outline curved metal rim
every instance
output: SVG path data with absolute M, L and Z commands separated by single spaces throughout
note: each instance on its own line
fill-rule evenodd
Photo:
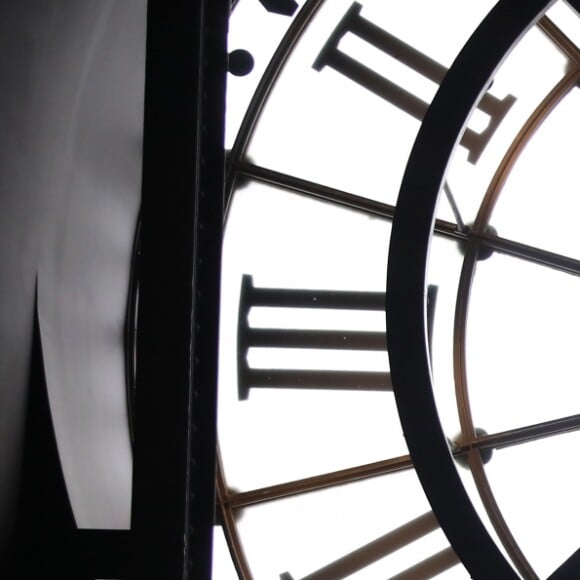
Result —
M 425 295 L 427 262 L 437 200 L 449 160 L 470 112 L 505 56 L 529 27 L 533 25 L 553 2 L 544 0 L 501 0 L 485 19 L 467 43 L 450 69 L 424 119 L 406 168 L 393 223 L 389 252 L 387 283 L 387 330 L 391 370 L 395 386 L 395 396 L 405 435 L 419 477 L 439 522 L 467 569 L 475 578 L 519 578 L 484 527 L 465 490 L 456 469 L 437 414 L 432 388 L 428 350 L 425 335 Z
M 580 74 L 580 70 L 573 70 L 562 78 L 536 109 L 518 134 L 499 165 L 485 194 L 473 227 L 475 232 L 482 233 L 488 224 L 493 210 L 509 174 L 521 153 L 539 127 L 563 98 L 578 81 Z M 457 296 L 454 337 L 454 366 L 457 401 L 463 436 L 467 439 L 464 443 L 470 445 L 476 438 L 469 399 L 466 358 L 466 332 L 468 308 L 477 261 L 477 244 L 471 243 L 467 248 L 461 273 Z M 473 477 L 491 522 L 504 546 L 521 574 L 527 578 L 538 578 L 521 551 L 501 513 L 493 495 L 483 467 L 481 456 L 477 449 L 473 448 L 468 452 Z
M 233 507 L 230 505 L 228 487 L 225 479 L 219 443 L 217 448 L 216 481 L 216 491 L 217 507 L 221 516 L 224 534 L 232 559 L 232 561 L 240 580 L 252 580 L 252 576 L 236 523 L 236 515 Z
M 238 173 L 238 167 L 246 152 L 252 134 L 270 94 L 285 64 L 303 33 L 318 11 L 325 0 L 307 0 L 295 17 L 271 59 L 256 89 L 242 121 L 234 144 L 226 161 L 224 222 L 226 223 Z M 218 443 L 216 472 L 217 480 L 217 493 L 218 507 L 221 513 L 226 540 L 238 575 L 243 579 L 252 579 L 251 573 L 240 537 L 236 526 L 234 510 L 228 503 L 228 489 L 222 462 L 220 449 Z M 232 6 L 232 11 L 237 3 L 236 0 Z

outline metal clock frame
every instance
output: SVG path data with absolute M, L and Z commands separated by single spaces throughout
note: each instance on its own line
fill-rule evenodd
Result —
M 433 395 L 429 355 L 425 338 L 425 291 L 427 262 L 437 200 L 449 160 L 469 115 L 488 85 L 495 71 L 517 41 L 543 14 L 552 3 L 544 0 L 522 1 L 502 0 L 488 15 L 464 47 L 446 76 L 424 119 L 407 165 L 394 218 L 389 253 L 387 283 L 387 332 L 390 349 L 389 353 L 395 386 L 395 396 L 406 438 L 420 480 L 440 523 L 465 566 L 475 578 L 515 578 L 519 577 L 487 532 L 469 499 L 455 467 L 447 439 L 440 424 Z M 456 317 L 456 338 L 465 328 L 465 307 L 478 244 L 489 242 L 485 235 L 491 201 L 506 170 L 540 122 L 563 94 L 577 79 L 578 71 L 568 74 L 537 109 L 508 152 L 484 201 L 485 208 L 480 211 L 466 257 L 470 261 L 458 292 L 460 304 Z M 576 577 L 580 556 L 577 551 L 550 576 L 551 580 Z M 515 543 L 507 532 L 507 547 L 519 570 L 527 577 L 535 577 Z M 478 452 L 470 452 L 469 461 L 482 474 L 483 466 Z M 463 381 L 458 387 L 459 394 L 467 392 Z M 542 255 L 539 251 L 532 259 L 541 263 Z M 474 437 L 474 427 L 469 423 L 468 429 Z M 407 357 L 409 352 L 416 353 L 413 358 Z

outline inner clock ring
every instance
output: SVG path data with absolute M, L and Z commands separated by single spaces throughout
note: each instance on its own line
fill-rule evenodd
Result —
M 428 348 L 426 340 L 425 297 L 427 263 L 436 205 L 449 160 L 469 115 L 498 67 L 514 45 L 530 26 L 535 23 L 551 3 L 544 0 L 501 0 L 489 14 L 467 43 L 450 69 L 426 114 L 407 165 L 393 222 L 389 253 L 387 283 L 387 337 L 391 347 L 389 354 L 397 404 L 407 442 L 419 477 L 440 523 L 462 561 L 475 578 L 517 578 L 516 573 L 487 532 L 469 499 L 457 472 L 437 414 L 432 388 Z
M 527 575 L 534 577 L 534 573 L 510 531 L 497 505 L 484 469 L 484 461 L 478 447 L 471 444 L 476 439 L 476 427 L 473 421 L 468 386 L 466 358 L 466 331 L 468 310 L 478 256 L 478 242 L 482 237 L 485 243 L 485 234 L 496 203 L 511 170 L 524 148 L 547 117 L 577 83 L 580 77 L 580 70 L 576 69 L 570 71 L 562 78 L 537 107 L 515 138 L 496 171 L 484 196 L 473 226 L 474 238 L 466 247 L 457 293 L 454 327 L 454 358 L 455 390 L 462 435 L 466 440 L 460 443 L 468 447 L 468 460 L 477 489 L 484 502 L 484 506 L 501 541 L 518 568 Z

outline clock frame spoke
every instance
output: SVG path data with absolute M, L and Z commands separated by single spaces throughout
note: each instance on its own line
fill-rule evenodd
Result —
M 381 202 L 284 173 L 256 165 L 247 161 L 240 161 L 235 164 L 235 170 L 241 175 L 255 180 L 259 182 L 283 189 L 321 201 L 330 203 L 374 217 L 382 218 L 388 221 L 392 221 L 395 211 L 395 206 L 387 203 Z M 434 226 L 435 232 L 439 235 L 453 239 L 464 241 L 468 239 L 468 232 L 461 232 L 461 225 L 441 219 L 437 219 Z
M 572 62 L 576 64 L 576 66 L 580 65 L 580 49 L 548 16 L 543 16 L 538 22 L 538 26 L 560 51 Z
M 409 454 L 396 457 L 292 481 L 242 492 L 224 491 L 222 501 L 234 510 L 295 495 L 307 493 L 330 487 L 347 484 L 404 470 L 413 469 L 413 463 Z M 463 442 L 454 446 L 452 452 L 454 457 L 467 455 L 471 449 L 500 449 L 580 429 L 580 414 L 496 433 L 476 436 L 470 443 Z
M 545 438 L 575 431 L 580 429 L 580 414 L 569 416 L 503 431 L 491 434 L 477 435 L 472 439 L 465 442 L 460 443 L 454 447 L 454 456 L 457 453 L 467 452 L 471 449 L 500 449 L 522 444 Z
M 328 202 L 373 216 L 390 220 L 394 217 L 395 206 L 360 196 L 284 173 L 256 165 L 247 161 L 240 161 L 235 166 L 235 170 L 240 174 L 260 182 L 320 200 Z
M 395 211 L 395 206 L 360 196 L 256 165 L 248 162 L 239 162 L 236 167 L 240 174 L 258 181 L 319 200 L 331 203 L 370 215 L 392 221 Z M 571 274 L 580 276 L 580 260 L 516 241 L 466 227 L 459 214 L 455 216 L 458 224 L 437 218 L 434 225 L 434 234 L 464 242 L 475 239 L 481 244 L 500 253 Z M 444 190 L 447 196 L 448 185 L 444 184 Z
M 494 235 L 487 232 L 474 232 L 471 237 L 486 247 L 505 255 L 524 260 L 528 262 L 576 276 L 580 275 L 580 260 L 533 246 Z
M 414 468 L 409 454 L 401 456 L 309 477 L 243 492 L 229 492 L 224 502 L 233 509 L 237 509 L 296 495 L 308 493 L 331 487 L 347 484 L 366 479 L 377 477 Z
M 246 162 L 240 162 L 237 167 L 240 174 L 252 178 L 257 181 L 278 187 L 313 198 L 345 207 L 391 221 L 395 211 L 395 206 L 373 200 L 259 166 Z M 580 275 L 580 260 L 509 239 L 465 227 L 461 220 L 461 215 L 456 215 L 457 224 L 440 219 L 436 220 L 434 227 L 435 234 L 465 242 L 475 238 L 483 245 L 503 254 L 519 258 L 540 265 L 575 275 Z M 449 187 L 445 183 L 444 192 Z

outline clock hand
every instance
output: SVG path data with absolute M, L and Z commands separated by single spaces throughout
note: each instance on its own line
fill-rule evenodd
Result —
M 461 232 L 465 232 L 467 228 L 466 227 L 464 222 L 462 219 L 459 209 L 452 192 L 447 181 L 445 181 L 443 187 L 444 192 L 454 215 L 457 222 L 457 229 Z

